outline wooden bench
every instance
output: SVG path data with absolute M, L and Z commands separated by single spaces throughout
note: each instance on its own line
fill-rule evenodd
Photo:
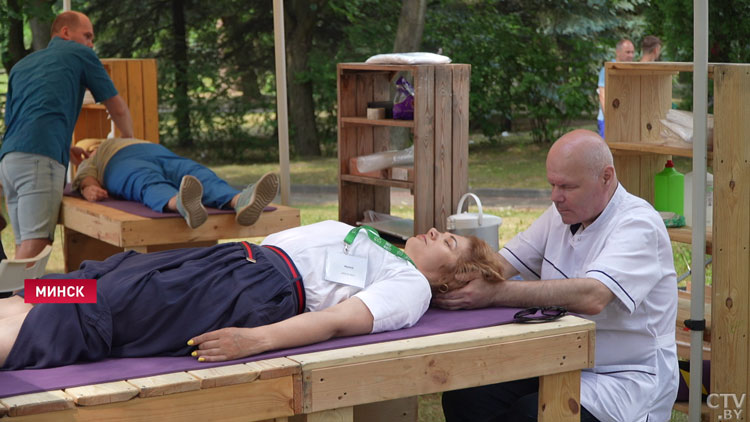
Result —
M 124 250 L 135 250 L 139 252 L 149 252 L 186 247 L 209 246 L 217 243 L 221 239 L 227 239 L 260 237 L 300 225 L 300 213 L 298 209 L 287 206 L 272 204 L 277 210 L 262 213 L 258 221 L 253 226 L 241 226 L 236 223 L 234 214 L 221 214 L 209 215 L 207 222 L 195 229 L 186 228 L 184 219 L 178 216 L 165 218 L 147 218 L 132 214 L 79 198 L 65 196 L 62 201 L 59 223 L 64 226 L 63 252 L 66 272 L 77 269 L 83 260 L 88 259 L 101 260 Z
M 580 416 L 580 370 L 594 366 L 595 323 L 578 317 L 567 316 L 557 321 L 541 324 L 510 324 L 317 352 L 222 367 L 132 379 L 123 374 L 123 381 L 4 398 L 0 398 L 0 416 L 9 422 L 30 420 L 43 421 L 157 420 L 161 422 L 192 420 L 230 421 L 320 422 L 325 421 L 357 422 L 368 421 L 416 422 L 417 416 L 415 396 L 540 376 L 540 421 L 578 421 Z

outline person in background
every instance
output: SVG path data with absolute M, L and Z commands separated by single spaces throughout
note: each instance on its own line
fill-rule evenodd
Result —
M 85 90 L 89 89 L 96 101 L 104 104 L 123 137 L 133 137 L 133 122 L 126 103 L 119 95 L 106 71 L 93 49 L 94 30 L 89 18 L 82 13 L 70 11 L 58 15 L 51 27 L 52 38 L 48 46 L 25 57 L 12 68 L 9 77 L 5 117 L 6 130 L 0 150 L 0 182 L 3 186 L 10 220 L 15 237 L 16 247 L 15 259 L 34 257 L 53 241 L 65 182 L 66 167 L 70 161 L 77 165 L 85 154 L 80 148 L 71 147 L 72 134 L 82 106 Z
M 499 253 L 502 281 L 498 282 L 476 275 L 461 276 L 470 280 L 464 287 L 445 294 L 437 294 L 433 302 L 438 306 L 449 309 L 474 308 L 492 306 L 562 306 L 596 323 L 596 352 L 594 368 L 581 372 L 581 421 L 668 421 L 678 390 L 678 365 L 675 340 L 675 323 L 677 311 L 676 277 L 670 240 L 661 217 L 648 202 L 629 193 L 618 182 L 611 153 L 606 143 L 595 132 L 575 129 L 558 139 L 549 150 L 546 166 L 553 204 L 526 230 L 507 243 Z M 466 421 L 536 421 L 538 406 L 538 378 L 523 380 L 443 393 L 443 407 L 447 422 Z M 510 280 L 519 273 L 524 280 Z
M 599 135 L 604 139 L 604 130 L 605 126 L 604 119 L 605 95 L 605 68 L 604 66 L 600 69 L 598 83 L 599 110 L 597 118 L 598 130 Z M 615 62 L 624 62 L 633 61 L 635 54 L 634 44 L 629 39 L 622 39 L 616 44 L 615 57 Z
M 651 35 L 647 35 L 643 40 L 641 46 L 641 57 L 640 62 L 651 62 L 659 60 L 662 46 L 662 41 L 658 37 Z
M 79 190 L 85 199 L 93 202 L 108 198 L 110 193 L 124 199 L 141 203 L 157 212 L 172 211 L 182 215 L 190 228 L 197 228 L 205 222 L 208 216 L 204 204 L 212 207 L 236 210 L 235 220 L 238 224 L 248 226 L 256 222 L 264 209 L 277 195 L 279 180 L 278 175 L 271 172 L 265 174 L 256 183 L 248 185 L 243 191 L 236 190 L 209 169 L 194 161 L 178 155 L 161 145 L 137 139 L 115 138 L 106 140 L 90 138 L 79 141 L 77 145 L 87 150 L 91 156 L 82 162 L 73 181 L 73 188 Z

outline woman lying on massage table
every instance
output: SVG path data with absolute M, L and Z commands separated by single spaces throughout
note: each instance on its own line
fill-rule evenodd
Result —
M 142 203 L 157 212 L 173 211 L 182 215 L 189 227 L 194 229 L 206 222 L 208 215 L 204 205 L 222 209 L 233 209 L 236 213 L 235 218 L 238 224 L 248 226 L 256 222 L 264 208 L 276 197 L 278 186 L 278 175 L 268 172 L 256 182 L 239 191 L 217 176 L 213 171 L 194 161 L 176 154 L 161 145 L 132 138 L 97 139 L 91 138 L 79 141 L 76 145 L 91 153 L 90 158 L 82 160 L 72 184 L 74 189 L 79 190 L 84 198 L 93 202 L 108 198 L 110 194 L 131 201 Z
M 400 329 L 414 325 L 428 308 L 432 290 L 446 291 L 454 284 L 455 274 L 467 271 L 481 271 L 488 278 L 501 279 L 495 269 L 496 253 L 482 240 L 430 230 L 427 234 L 409 238 L 403 252 L 379 238 L 374 230 L 364 227 L 357 228 L 334 220 L 290 229 L 266 237 L 262 246 L 242 242 L 145 254 L 129 251 L 115 255 L 104 261 L 85 261 L 80 269 L 69 274 L 49 275 L 44 278 L 97 279 L 97 304 L 27 304 L 18 296 L 0 300 L 0 369 L 44 368 L 113 357 L 173 356 L 193 355 L 202 361 L 220 361 L 240 358 L 271 350 L 311 344 L 331 338 Z

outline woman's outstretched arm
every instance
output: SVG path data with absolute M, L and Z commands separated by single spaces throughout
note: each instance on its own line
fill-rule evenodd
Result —
M 359 298 L 352 297 L 330 308 L 321 311 L 304 313 L 274 324 L 252 328 L 231 327 L 205 333 L 189 340 L 188 344 L 199 347 L 193 353 L 199 360 L 209 362 L 231 360 L 253 355 L 267 351 L 312 344 L 336 337 L 371 333 L 373 325 L 373 317 L 369 309 Z

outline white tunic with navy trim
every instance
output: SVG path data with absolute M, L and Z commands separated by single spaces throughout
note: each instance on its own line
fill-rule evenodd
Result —
M 620 185 L 602 214 L 583 231 L 581 225 L 566 225 L 553 205 L 528 229 L 511 240 L 500 252 L 527 280 L 541 279 L 594 278 L 606 285 L 616 297 L 600 314 L 585 317 L 596 322 L 595 368 L 582 372 L 581 404 L 601 421 L 668 421 L 677 392 L 678 379 L 675 337 L 675 324 L 677 308 L 677 289 L 671 244 L 665 226 L 657 212 L 645 201 L 629 193 Z

